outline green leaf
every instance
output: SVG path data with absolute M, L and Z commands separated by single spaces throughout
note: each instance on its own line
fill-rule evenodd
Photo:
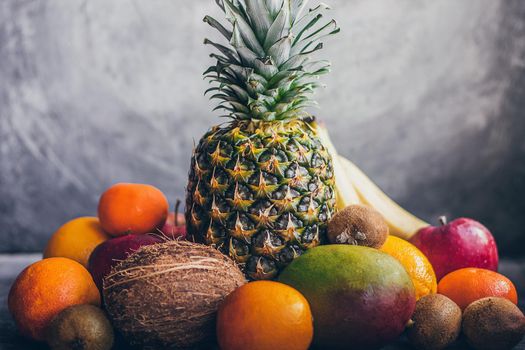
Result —
M 210 66 L 207 70 L 203 72 L 203 75 L 208 75 L 210 73 L 217 73 L 217 66 Z
M 270 14 L 263 1 L 259 0 L 245 0 L 247 11 L 251 22 L 255 28 L 255 32 L 259 40 L 259 42 L 263 42 L 266 37 L 266 34 L 272 23 L 273 19 Z
M 240 80 L 244 82 L 248 80 L 250 76 L 251 75 L 252 75 L 254 71 L 253 68 L 241 66 L 239 65 L 232 64 L 227 67 L 237 76 L 237 78 Z
M 266 121 L 272 121 L 277 120 L 277 114 L 275 112 L 271 111 L 272 112 L 264 112 L 262 115 L 262 119 Z
M 210 99 L 219 99 L 225 101 L 236 101 L 232 97 L 227 95 L 223 93 L 217 93 L 219 94 L 215 94 L 211 96 L 210 95 Z
M 317 23 L 323 16 L 322 14 L 318 14 L 313 18 L 312 18 L 310 22 L 309 22 L 302 28 L 300 30 L 296 36 L 293 43 L 294 45 L 301 40 L 302 35 L 309 29 Z M 293 29 L 295 30 L 296 28 L 294 27 Z
M 293 26 L 295 30 L 301 31 L 312 19 L 316 17 L 323 12 L 330 9 L 330 7 L 324 3 L 320 3 L 314 8 L 309 9 L 305 14 L 294 21 L 294 25 Z
M 305 41 L 309 39 L 312 40 L 319 40 L 319 38 L 329 35 L 334 34 L 340 31 L 340 29 L 338 26 L 336 21 L 332 19 L 332 20 L 312 33 L 305 37 Z
M 216 91 L 220 91 L 221 89 L 219 87 L 215 86 L 216 87 L 212 87 L 205 90 L 204 95 L 206 95 L 211 92 Z
M 262 76 L 267 79 L 269 79 L 279 71 L 278 69 L 273 62 L 271 57 L 267 57 L 263 59 L 257 58 L 254 62 L 254 66 L 255 72 L 256 72 Z
M 275 18 L 283 6 L 283 0 L 262 0 L 260 1 L 264 2 L 265 6 L 272 17 L 273 18 Z
M 269 89 L 274 88 L 282 81 L 284 80 L 293 79 L 296 73 L 292 71 L 280 71 L 271 78 L 268 82 L 267 88 Z
M 306 63 L 310 58 L 310 57 L 307 53 L 303 53 L 301 54 L 295 55 L 290 57 L 287 61 L 282 64 L 279 68 L 281 71 L 286 70 L 291 70 L 300 69 L 300 67 Z
M 291 45 L 292 40 L 290 36 L 287 36 L 282 38 L 269 48 L 268 53 L 272 58 L 276 66 L 279 66 L 283 63 L 288 60 L 290 55 Z
M 234 5 L 239 11 L 248 24 L 252 24 L 245 7 L 243 3 L 244 0 L 243 1 L 237 0 L 233 0 L 233 3 Z
M 232 33 L 223 26 L 218 21 L 213 18 L 209 16 L 205 16 L 203 20 L 203 21 L 219 31 L 228 41 L 231 39 Z
M 231 62 L 226 57 L 213 53 L 212 52 L 209 56 L 212 58 L 216 59 L 219 63 L 223 64 L 227 64 Z
M 292 1 L 292 6 L 291 15 L 292 13 L 291 19 L 293 25 L 299 17 L 300 18 L 302 17 L 301 16 L 308 3 L 309 0 L 295 0 L 297 1 Z
M 241 59 L 242 65 L 249 67 L 255 67 L 258 56 L 249 49 L 245 47 L 240 47 L 236 49 L 236 50 Z
M 251 119 L 251 115 L 247 113 L 235 112 L 233 114 L 232 112 L 232 117 L 233 117 L 240 120 L 246 120 Z
M 206 38 L 205 40 L 204 38 L 204 44 L 208 44 L 213 46 L 216 48 L 227 57 L 229 58 L 231 62 L 239 62 L 239 59 L 237 53 L 233 50 L 220 44 L 218 44 Z
M 289 0 L 284 0 L 283 6 L 277 16 L 277 17 L 268 30 L 268 32 L 264 42 L 264 49 L 267 50 L 274 44 L 283 37 L 288 36 L 290 31 L 291 26 L 290 19 L 290 15 Z
M 236 101 L 228 101 L 228 102 L 235 110 L 237 112 L 249 113 L 249 109 L 243 104 Z
M 246 102 L 249 98 L 249 96 L 246 90 L 236 85 L 231 85 L 230 87 L 233 91 L 238 97 L 241 101 Z
M 242 37 L 243 41 L 247 47 L 260 56 L 264 55 L 264 51 L 251 27 L 248 23 L 246 18 L 242 14 L 229 0 L 224 0 L 225 10 L 228 19 L 234 26 L 237 25 L 239 32 Z M 232 35 L 235 36 L 235 33 Z
M 261 94 L 260 93 L 257 99 L 258 104 L 261 104 L 267 107 L 274 105 L 276 101 L 274 97 Z
M 315 26 L 323 16 L 323 12 L 331 8 L 327 5 L 322 3 L 316 7 L 310 10 L 302 17 L 294 23 L 293 27 L 293 31 L 297 33 L 296 37 L 293 43 L 293 47 L 294 46 L 300 43 L 304 40 L 302 36 L 310 36 L 310 33 L 307 33 L 311 28 Z
M 246 83 L 246 87 L 247 89 L 250 93 L 250 95 L 256 95 L 256 94 L 264 92 L 266 89 L 267 80 L 263 77 L 257 74 L 252 74 L 249 79 Z
M 215 107 L 212 111 L 215 111 L 221 109 L 226 110 L 231 112 L 235 112 L 236 111 L 232 108 L 224 105 L 222 104 L 227 102 L 224 102 Z
M 320 41 L 322 38 L 338 33 L 340 30 L 335 20 L 331 20 L 331 21 L 322 26 L 310 33 L 303 39 L 295 44 L 292 49 L 292 54 L 302 53 L 306 50 L 313 44 Z

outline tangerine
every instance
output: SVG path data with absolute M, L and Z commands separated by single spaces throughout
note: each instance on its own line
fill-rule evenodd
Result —
M 313 338 L 313 322 L 309 304 L 302 294 L 290 286 L 275 281 L 256 281 L 244 285 L 238 288 L 225 298 L 219 309 L 217 319 L 217 332 L 220 349 L 231 350 L 243 349 L 260 350 L 307 350 Z
M 143 234 L 153 232 L 158 228 L 162 227 L 166 221 L 168 214 L 168 202 L 164 194 L 157 188 L 151 185 L 130 183 L 119 183 L 112 186 L 104 192 L 100 198 L 98 206 L 98 216 L 103 229 L 112 236 L 119 236 L 127 234 Z
M 89 257 L 96 246 L 110 238 L 103 230 L 97 217 L 79 217 L 68 222 L 61 226 L 52 236 L 48 242 L 43 255 L 44 258 L 55 257 L 65 257 L 77 261 L 87 268 Z
M 20 273 L 10 289 L 8 300 L 8 307 L 21 334 L 27 337 L 40 341 L 44 340 L 46 327 L 59 312 L 72 305 L 85 304 L 100 305 L 100 294 L 89 272 L 79 263 L 68 258 L 60 257 L 53 257 L 38 261 L 28 266 Z
M 507 299 L 516 304 L 518 300 L 516 288 L 512 282 L 506 277 L 494 271 L 480 268 L 462 268 L 448 274 L 441 279 L 438 285 L 438 292 L 450 298 L 463 310 L 470 304 L 475 301 L 487 297 L 502 297 Z

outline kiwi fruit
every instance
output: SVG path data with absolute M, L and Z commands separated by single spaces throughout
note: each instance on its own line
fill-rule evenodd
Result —
M 426 350 L 437 350 L 444 349 L 455 341 L 459 336 L 461 329 L 462 313 L 458 305 L 446 296 L 439 294 L 429 294 L 419 299 L 416 304 L 415 310 L 407 327 L 407 336 L 412 345 L 417 349 Z
M 478 350 L 501 350 L 510 349 L 519 343 L 525 334 L 525 317 L 521 310 L 514 304 L 510 301 L 504 298 L 494 297 L 487 297 L 476 301 L 472 303 L 464 310 L 463 317 L 463 332 L 467 338 L 467 342 L 474 348 Z
M 108 350 L 112 348 L 114 341 L 114 334 L 113 329 L 108 319 L 103 311 L 98 307 L 91 305 L 75 305 L 67 308 L 58 314 L 51 322 L 46 331 L 46 339 L 50 348 L 54 350 Z
M 373 208 L 361 205 L 350 205 L 335 214 L 328 224 L 328 240 L 333 244 L 348 244 L 372 247 L 373 248 L 380 248 L 386 240 L 389 233 L 388 226 L 380 213 Z

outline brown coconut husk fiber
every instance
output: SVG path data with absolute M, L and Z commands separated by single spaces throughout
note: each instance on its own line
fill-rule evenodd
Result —
M 222 300 L 232 291 L 246 282 L 243 274 L 231 259 L 211 247 L 185 241 L 177 240 L 155 245 L 144 246 L 117 265 L 103 281 L 103 290 L 105 306 L 115 328 L 120 331 L 130 344 L 148 349 L 171 348 L 193 348 L 214 342 L 216 309 Z

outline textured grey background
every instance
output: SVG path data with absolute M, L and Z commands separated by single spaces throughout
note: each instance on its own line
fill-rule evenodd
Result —
M 200 76 L 211 60 L 202 39 L 215 33 L 201 21 L 205 14 L 220 15 L 212 0 L 88 0 L 1 0 L 0 5 L 0 252 L 41 250 L 50 234 L 63 222 L 75 216 L 94 214 L 99 193 L 110 184 L 121 181 L 147 182 L 160 187 L 173 201 L 183 195 L 192 144 L 213 124 L 218 122 L 210 102 L 201 94 L 207 86 Z M 333 61 L 333 73 L 324 79 L 328 87 L 316 95 L 321 108 L 313 112 L 326 122 L 341 153 L 355 161 L 396 200 L 425 219 L 433 220 L 440 214 L 475 217 L 494 231 L 504 254 L 519 254 L 525 242 L 525 1 L 513 0 L 331 0 L 332 14 L 340 23 L 343 32 L 327 43 L 323 55 Z

